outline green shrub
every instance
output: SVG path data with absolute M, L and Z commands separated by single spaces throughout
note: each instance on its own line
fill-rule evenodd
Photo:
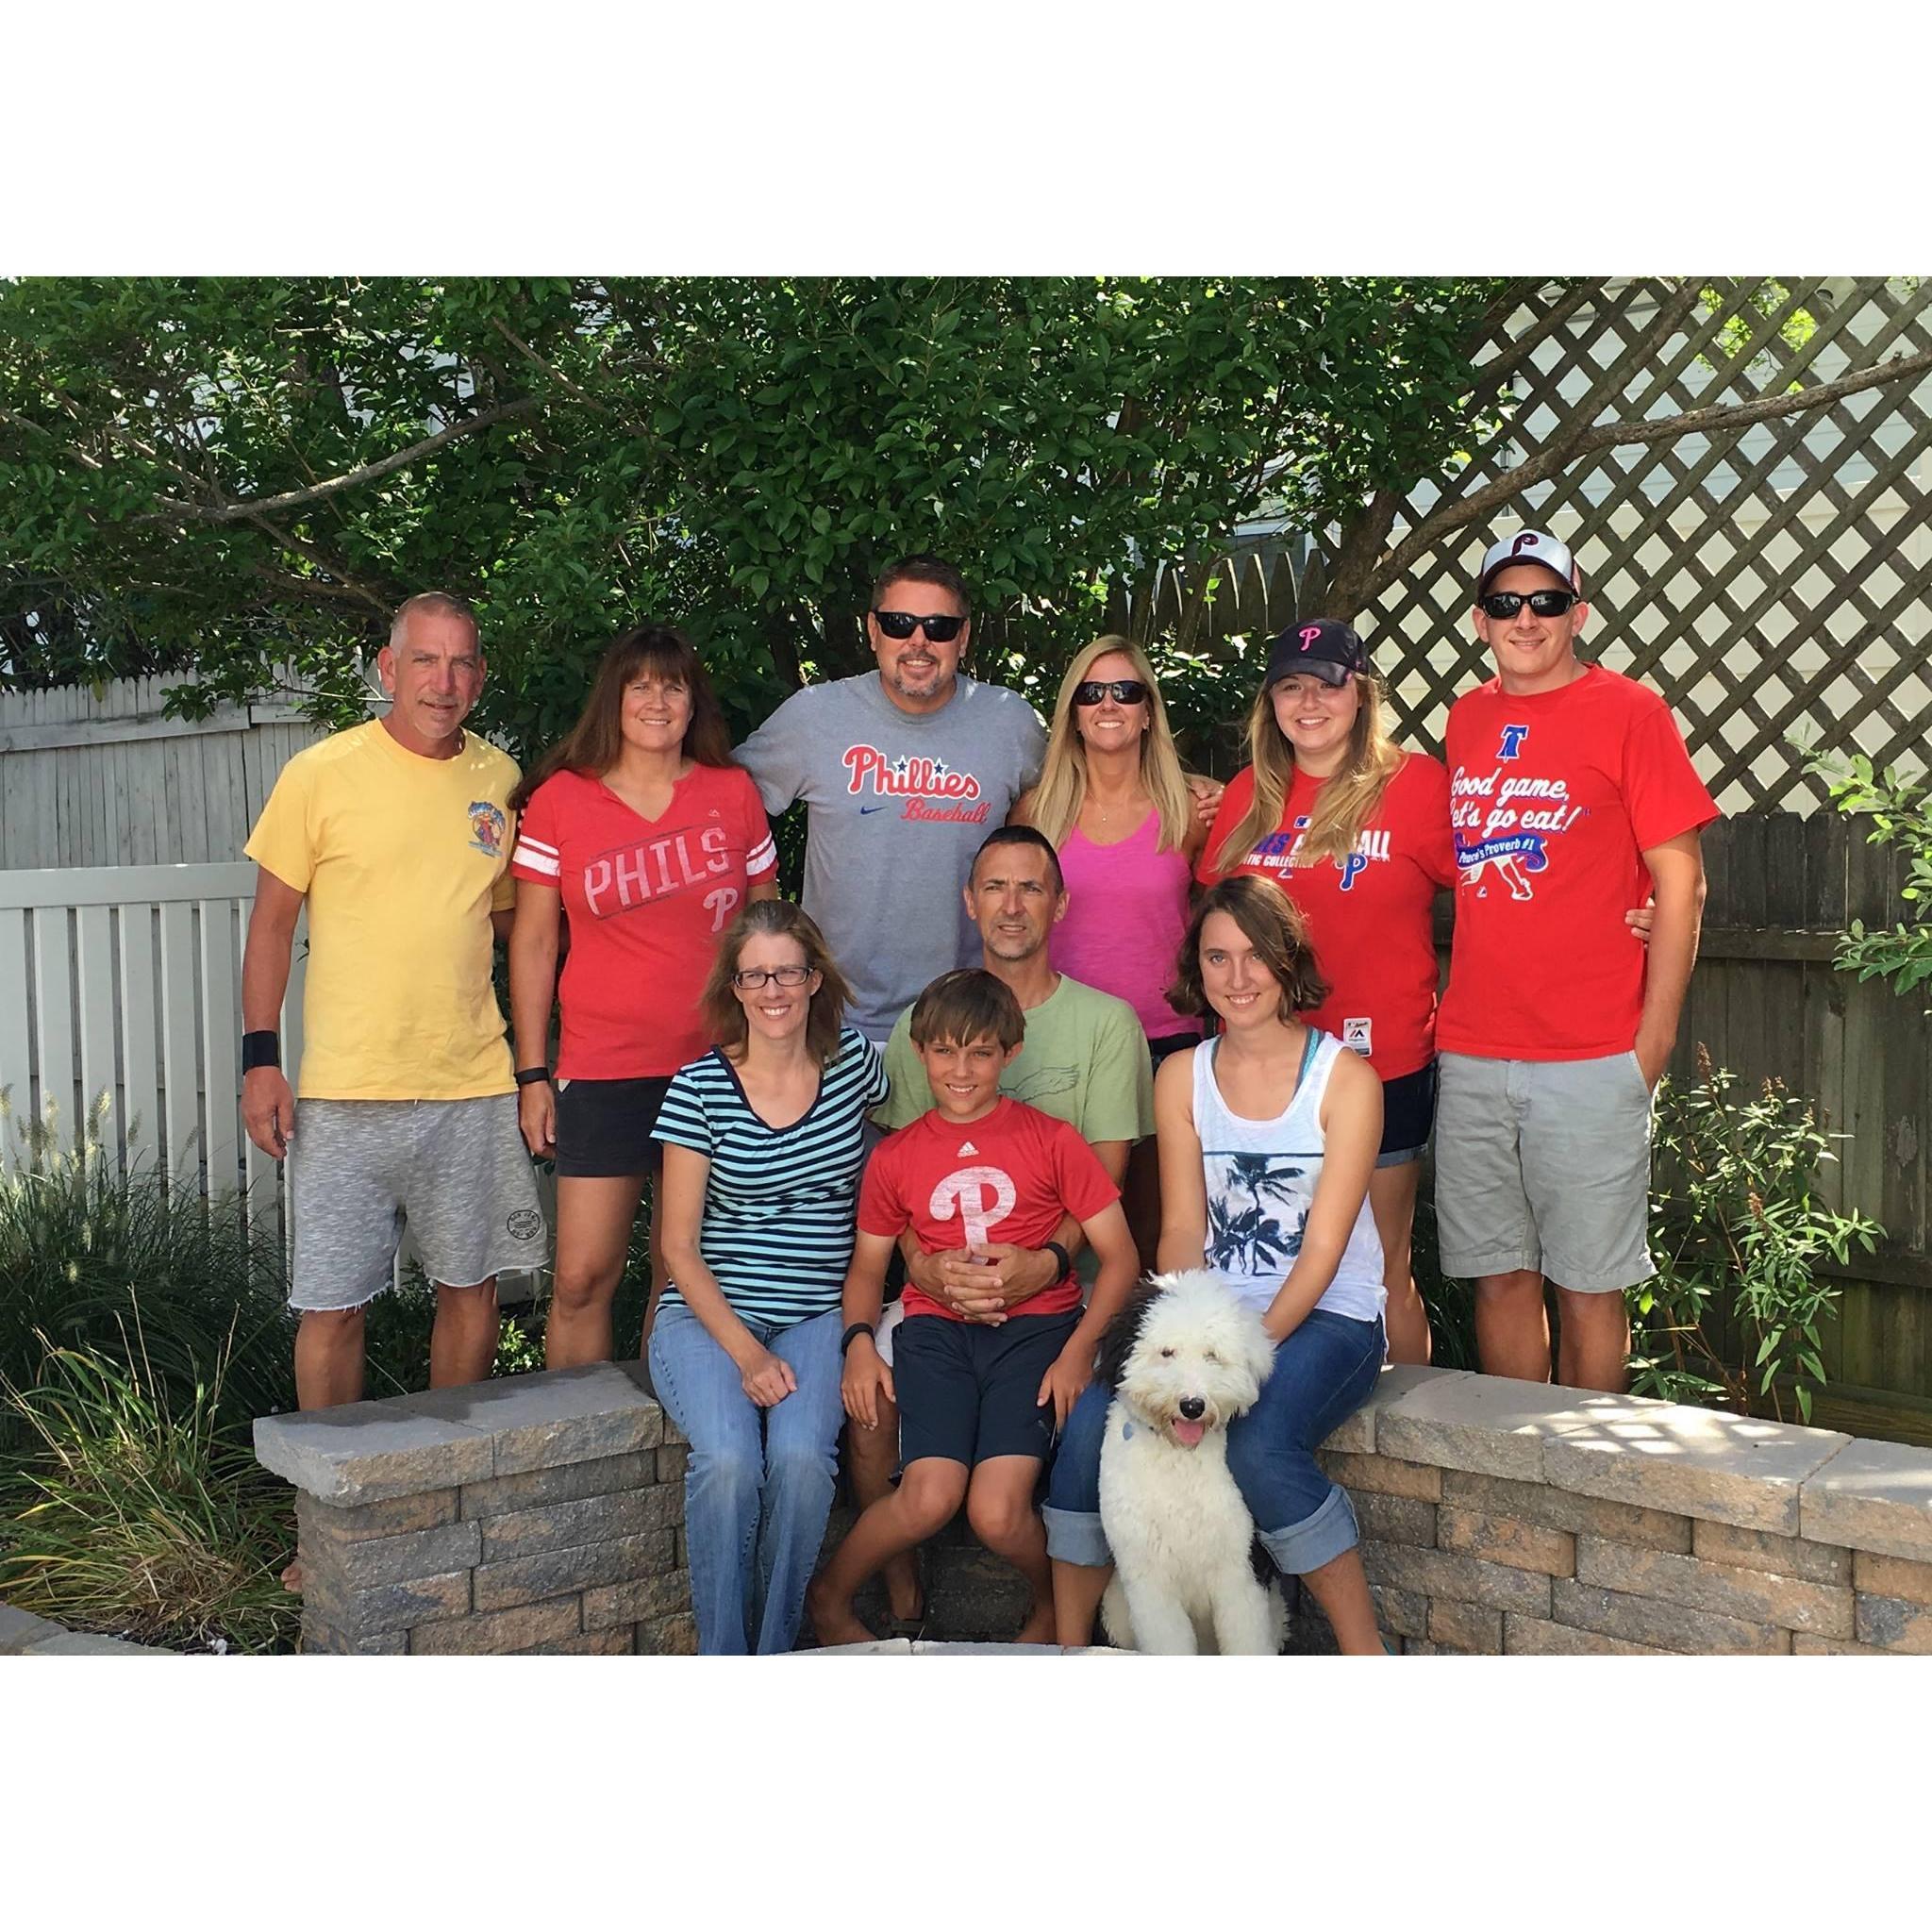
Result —
M 224 1358 L 218 1346 L 210 1380 L 179 1402 L 148 1359 L 138 1327 L 133 1348 L 123 1336 L 119 1350 L 58 1347 L 43 1336 L 34 1386 L 0 1382 L 0 1399 L 29 1445 L 0 1473 L 0 1600 L 64 1624 L 181 1649 L 223 1648 L 255 1652 L 291 1648 L 301 1607 L 278 1580 L 294 1542 L 289 1492 L 256 1465 L 248 1449 L 227 1436 L 221 1422 Z
M 1696 1047 L 1697 1082 L 1683 1088 L 1663 1080 L 1657 1094 L 1650 1241 L 1658 1274 L 1630 1294 L 1634 1333 L 1632 1392 L 1728 1407 L 1740 1413 L 1766 1400 L 1778 1420 L 1784 1417 L 1783 1388 L 1791 1388 L 1800 1419 L 1809 1422 L 1813 1391 L 1826 1383 L 1819 1326 L 1835 1316 L 1840 1290 L 1814 1271 L 1826 1258 L 1844 1266 L 1854 1241 L 1871 1252 L 1884 1229 L 1864 1215 L 1836 1213 L 1816 1197 L 1818 1172 L 1838 1138 L 1819 1127 L 1812 1106 L 1772 1078 L 1740 1096 L 1736 1074 L 1715 1066 L 1702 1042 Z
M 172 1189 L 145 1166 L 121 1174 L 101 1139 L 105 1100 L 92 1110 L 76 1147 L 59 1148 L 51 1118 L 19 1125 L 30 1166 L 0 1174 L 0 1375 L 23 1390 L 38 1381 L 42 1352 L 49 1347 L 115 1354 L 134 1324 L 137 1296 L 150 1374 L 157 1393 L 184 1414 L 201 1389 L 216 1390 L 221 1421 L 242 1432 L 253 1416 L 293 1407 L 292 1323 L 286 1309 L 284 1252 L 273 1228 L 248 1225 L 233 1195 L 208 1203 L 190 1188 Z M 18 1430 L 0 1422 L 0 1449 Z M 216 1377 L 217 1357 L 226 1349 L 225 1374 Z
M 1874 845 L 1896 844 L 1908 858 L 1907 875 L 1899 888 L 1900 899 L 1923 910 L 1932 908 L 1932 784 L 1909 778 L 1891 767 L 1876 774 L 1869 758 L 1857 754 L 1842 761 L 1830 755 L 1813 758 L 1807 769 L 1827 779 L 1833 804 L 1842 815 L 1871 815 L 1866 841 Z M 1890 929 L 1869 930 L 1857 919 L 1840 937 L 1834 961 L 1840 970 L 1855 972 L 1860 981 L 1885 979 L 1899 995 L 1913 993 L 1932 983 L 1932 924 L 1923 918 L 1909 926 L 1901 921 Z

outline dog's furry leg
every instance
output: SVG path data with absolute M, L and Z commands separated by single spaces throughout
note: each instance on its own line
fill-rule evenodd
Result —
M 1165 1593 L 1124 1579 L 1124 1586 L 1136 1650 L 1144 1655 L 1189 1656 L 1199 1654 L 1193 1623 L 1182 1604 Z
M 1271 1656 L 1278 1654 L 1281 1640 L 1278 1593 L 1272 1593 L 1245 1574 L 1224 1590 L 1217 1590 L 1211 1602 L 1216 1646 L 1223 1656 Z

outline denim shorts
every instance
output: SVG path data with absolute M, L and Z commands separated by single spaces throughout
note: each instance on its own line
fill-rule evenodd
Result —
M 1647 1279 L 1655 1272 L 1647 1250 L 1652 1093 L 1633 1051 L 1585 1060 L 1526 1061 L 1442 1054 L 1435 1194 L 1442 1272 L 1463 1279 L 1535 1269 L 1558 1287 L 1580 1292 L 1615 1292 Z

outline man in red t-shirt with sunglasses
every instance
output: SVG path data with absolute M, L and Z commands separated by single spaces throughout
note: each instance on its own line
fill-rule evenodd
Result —
M 1443 1271 L 1476 1282 L 1476 1335 L 1482 1369 L 1491 1374 L 1547 1381 L 1552 1371 L 1543 1282 L 1556 1286 L 1561 1327 L 1557 1378 L 1567 1386 L 1622 1391 L 1630 1340 L 1624 1292 L 1654 1273 L 1647 1250 L 1651 1097 L 1674 1045 L 1694 957 L 1705 888 L 1699 832 L 1720 814 L 1695 772 L 1667 705 L 1649 688 L 1574 655 L 1589 610 L 1570 549 L 1544 532 L 1526 529 L 1492 544 L 1482 560 L 1474 622 L 1498 674 L 1455 703 L 1445 730 L 1457 882 L 1451 977 L 1438 1019 L 1437 1208 Z M 1657 903 L 1647 957 L 1624 917 L 1648 891 Z

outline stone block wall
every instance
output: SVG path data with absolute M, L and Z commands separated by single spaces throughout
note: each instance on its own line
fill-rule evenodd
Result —
M 1407 1654 L 1932 1654 L 1932 1452 L 1650 1401 L 1449 1372 L 1389 1369 L 1370 1403 L 1321 1452 L 1330 1474 L 1352 1492 L 1362 1534 L 1362 1555 L 1386 1637 Z M 1325 1648 L 1326 1629 L 1304 1592 L 1296 1612 L 1296 1647 Z
M 257 1457 L 297 1488 L 298 1551 L 304 1573 L 303 1650 L 350 1655 L 572 1654 L 689 1653 L 696 1648 L 682 1527 L 686 1444 L 629 1365 L 566 1370 L 257 1422 Z
M 1932 1452 L 1643 1400 L 1441 1371 L 1388 1369 L 1371 1401 L 1324 1445 L 1325 1464 L 1355 1498 L 1370 1583 L 1391 1644 L 1412 1655 L 1932 1653 Z M 306 1650 L 377 1655 L 687 1652 L 695 1647 L 681 1518 L 686 1449 L 630 1364 L 557 1372 L 258 1422 L 257 1454 L 296 1487 Z M 960 1587 L 955 1567 L 932 1560 L 929 1636 L 953 1635 L 943 1593 Z M 1291 1647 L 1321 1650 L 1332 1641 L 1304 1591 L 1295 1609 Z M 979 1622 L 1002 1624 L 1010 1607 L 992 1578 L 980 1578 Z

